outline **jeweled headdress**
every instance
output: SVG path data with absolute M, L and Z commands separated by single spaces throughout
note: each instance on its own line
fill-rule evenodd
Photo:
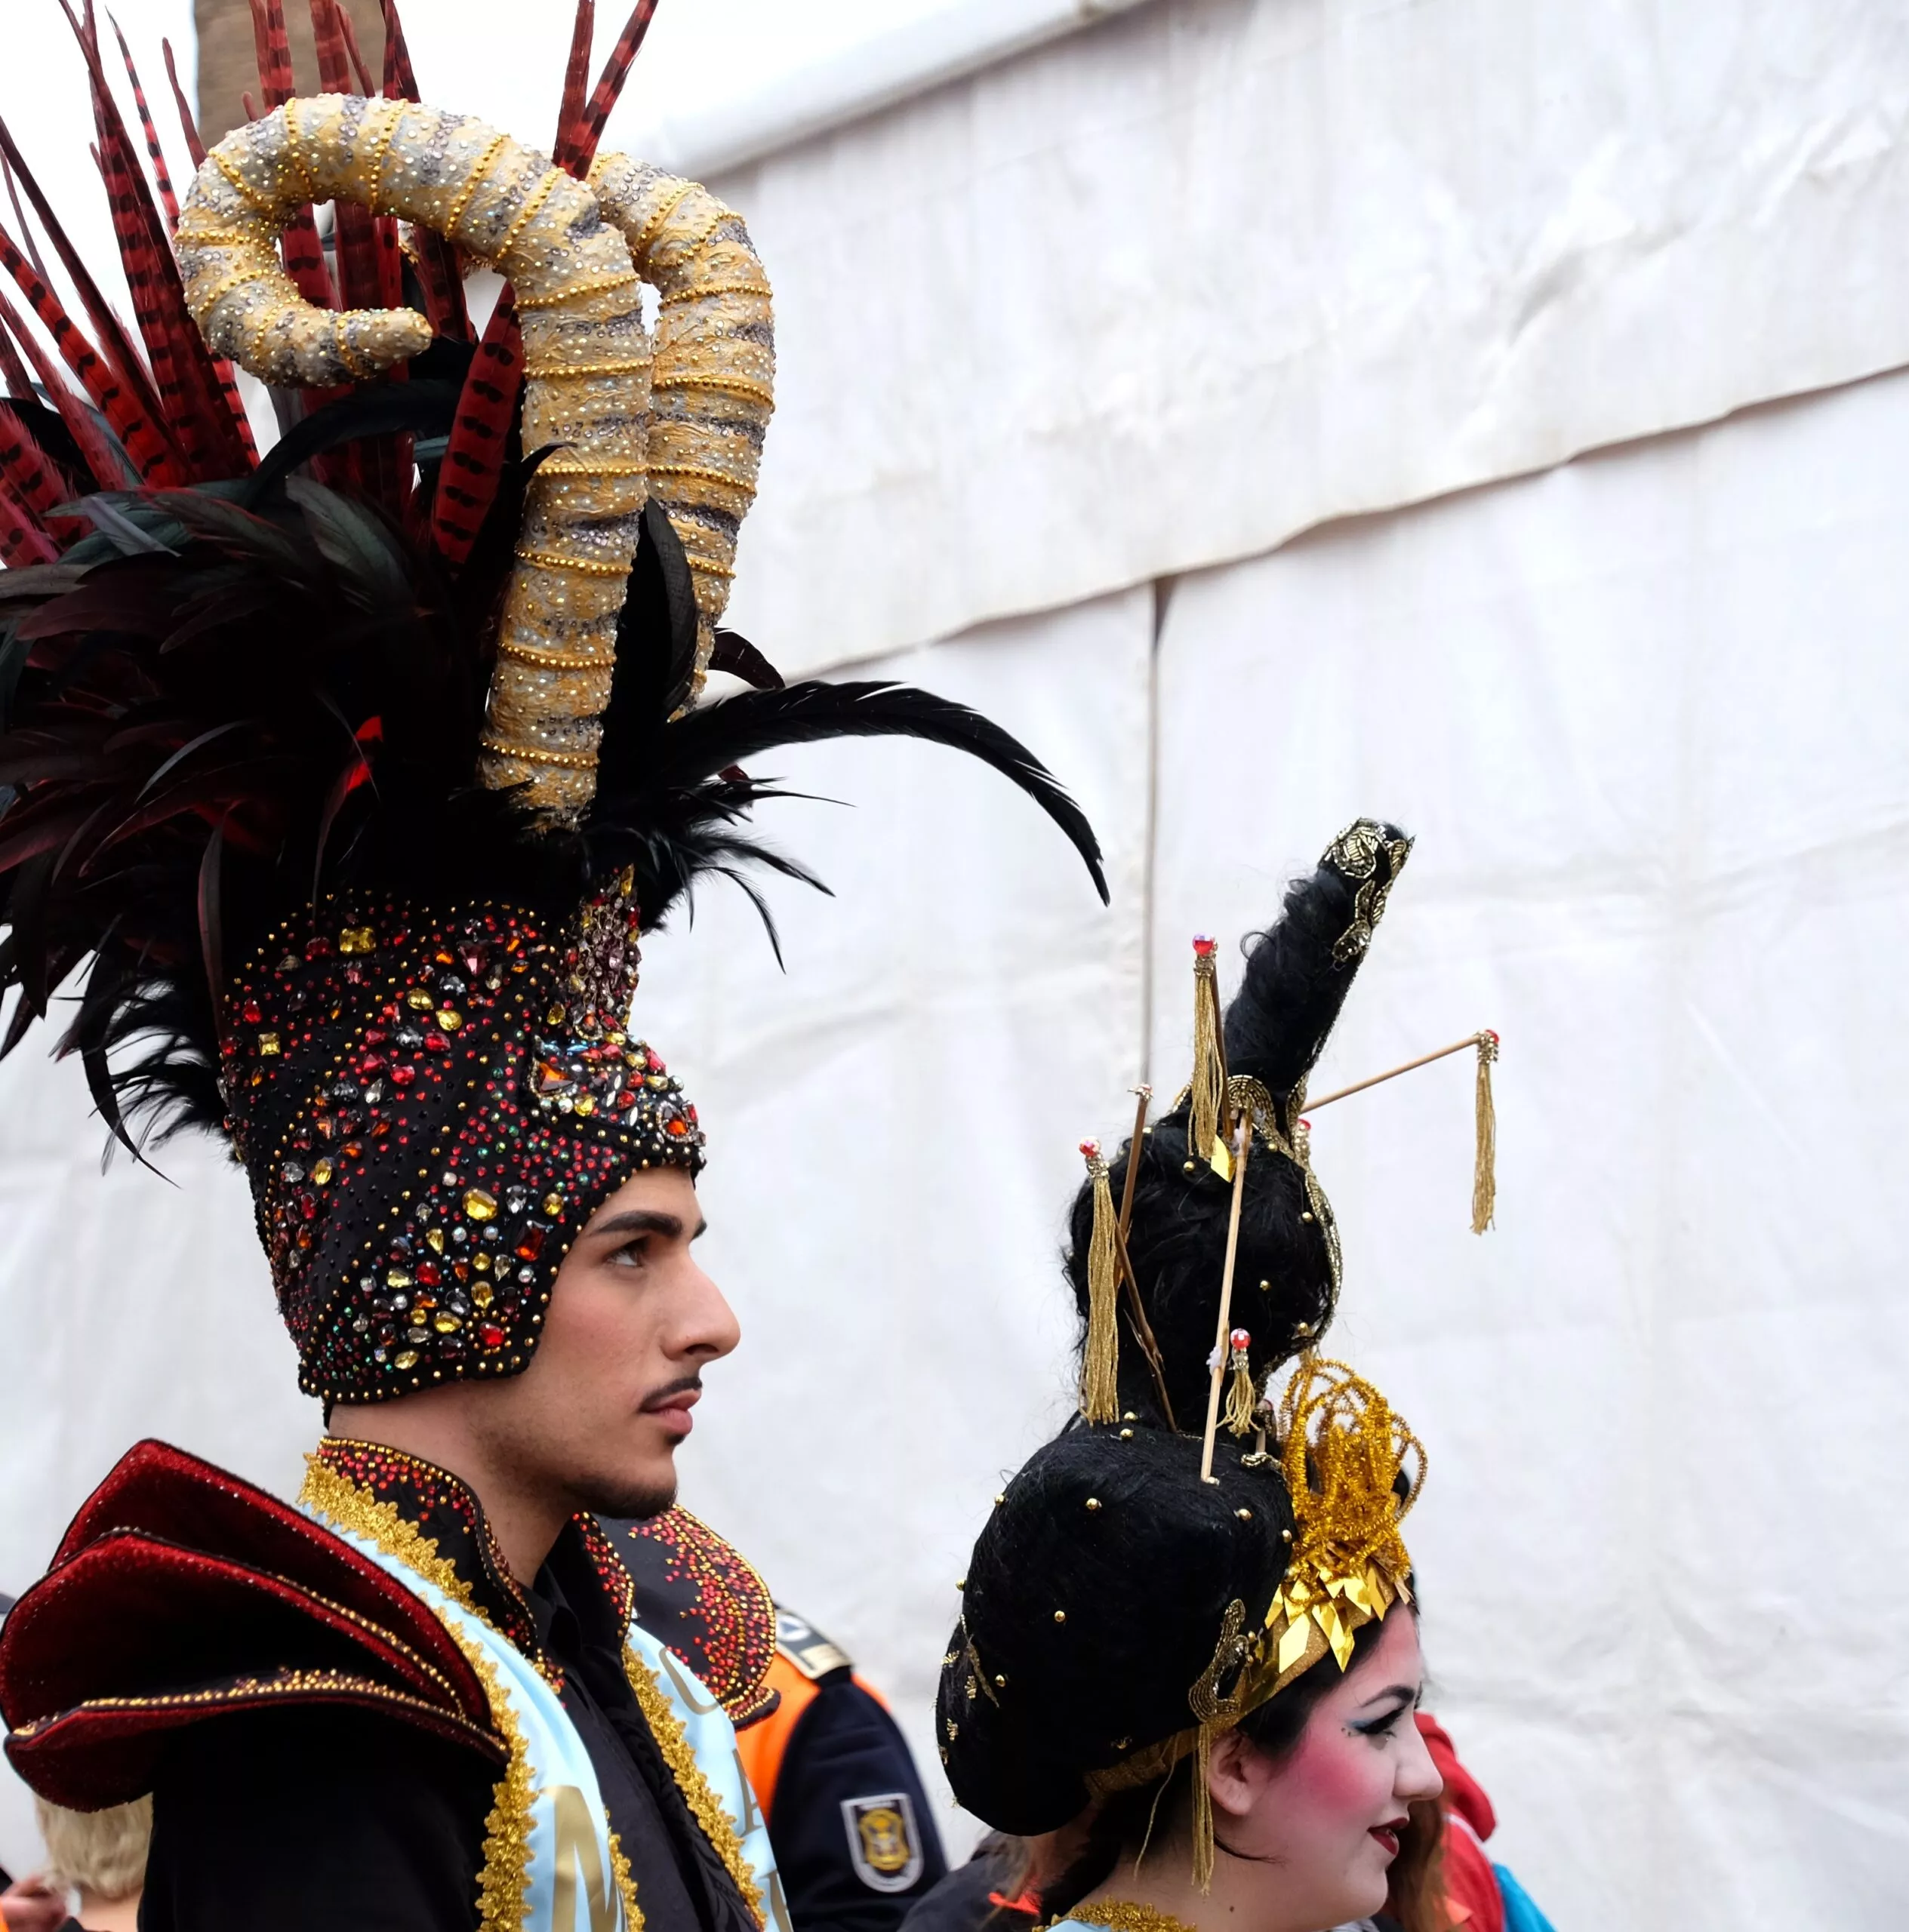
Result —
M 248 1170 L 279 1296 L 310 1392 L 361 1401 L 526 1363 L 562 1255 L 604 1197 L 644 1165 L 700 1166 L 704 1139 L 694 1109 L 654 1051 L 627 1031 L 642 939 L 708 873 L 808 875 L 753 841 L 745 820 L 773 789 L 744 768 L 776 746 L 842 735 L 912 735 L 978 755 L 1030 793 L 1101 875 L 1091 829 L 1026 749 L 967 709 L 892 684 L 784 684 L 754 648 L 719 626 L 772 398 L 770 290 L 741 220 L 698 186 L 597 148 L 652 7 L 639 5 L 592 92 L 585 5 L 549 157 L 475 121 L 420 105 L 394 8 L 375 85 L 336 0 L 311 0 L 324 94 L 295 100 L 279 0 L 256 4 L 263 113 L 206 155 L 185 118 L 197 174 L 177 211 L 162 162 L 152 180 L 112 97 L 90 2 L 77 26 L 139 340 L 120 327 L 10 140 L 6 158 L 79 293 L 90 332 L 66 314 L 23 246 L 0 230 L 0 260 L 34 319 L 0 304 L 0 990 L 20 989 L 0 1050 L 10 1051 L 84 964 L 75 1014 L 62 1035 L 119 1137 L 197 1126 L 224 1132 Z M 232 365 L 267 384 L 285 433 L 259 460 Z M 463 272 L 492 263 L 507 287 L 481 332 L 465 309 Z M 753 688 L 699 704 L 712 668 Z

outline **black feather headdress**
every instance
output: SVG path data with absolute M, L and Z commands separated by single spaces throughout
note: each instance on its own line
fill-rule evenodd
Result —
M 101 1115 L 128 1145 L 188 1125 L 226 1132 L 244 1160 L 306 1388 L 367 1400 L 454 1375 L 522 1367 L 560 1256 L 599 1200 L 642 1164 L 700 1164 L 696 1115 L 652 1051 L 625 1033 L 638 946 L 705 874 L 807 873 L 755 840 L 749 815 L 775 789 L 744 767 L 783 746 L 848 735 L 914 737 L 976 755 L 1026 791 L 1079 850 L 1104 897 L 1097 844 L 1079 809 L 1024 746 L 968 709 L 891 683 L 784 685 L 758 651 L 716 624 L 767 408 L 767 292 L 739 222 L 713 202 L 698 263 L 659 243 L 623 281 L 676 277 L 674 362 L 660 334 L 652 384 L 649 495 L 636 463 L 578 456 L 584 432 L 551 436 L 550 315 L 571 294 L 519 287 L 480 334 L 465 316 L 460 274 L 473 223 L 494 221 L 500 256 L 561 205 L 596 247 L 620 247 L 610 223 L 581 221 L 590 196 L 707 195 L 594 150 L 650 9 L 640 6 L 588 100 L 573 72 L 552 162 L 529 156 L 519 200 L 463 197 L 458 244 L 349 195 L 368 130 L 400 149 L 417 92 L 392 8 L 380 93 L 361 69 L 336 0 L 312 0 L 328 97 L 294 102 L 279 0 L 260 5 L 261 82 L 269 114 L 205 167 L 176 222 L 112 104 L 90 1 L 75 23 L 140 330 L 137 346 L 85 276 L 20 156 L 7 155 L 80 293 L 91 331 L 79 329 L 3 229 L 0 260 L 46 337 L 0 300 L 0 995 L 17 989 L 0 1051 L 11 1051 L 77 974 L 77 1006 L 59 1044 L 80 1058 Z M 288 211 L 279 251 L 209 285 L 218 196 L 300 110 L 336 134 L 337 216 L 328 251 L 305 208 Z M 331 315 L 339 380 L 301 389 L 260 349 L 288 432 L 260 463 L 220 331 L 223 308 L 267 285 L 301 294 Z M 599 694 L 573 725 L 511 725 L 498 691 L 543 689 L 602 664 Z M 613 663 L 572 642 L 563 573 L 608 587 Z M 430 347 L 383 368 L 363 343 L 408 295 L 431 324 Z M 561 523 L 550 506 L 581 491 L 615 492 L 626 515 Z M 726 364 L 717 331 L 682 323 L 750 303 Z M 754 688 L 719 702 L 693 702 L 712 668 Z M 562 811 L 541 801 L 551 774 L 569 783 Z M 568 389 L 603 389 L 598 365 Z

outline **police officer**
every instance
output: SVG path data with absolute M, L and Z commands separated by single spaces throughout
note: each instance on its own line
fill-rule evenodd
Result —
M 943 1878 L 947 1868 L 928 1801 L 903 1736 L 881 1697 L 858 1675 L 850 1657 L 804 1619 L 778 1605 L 776 1656 L 765 1681 L 781 1694 L 775 1712 L 739 1734 L 742 1756 L 765 1817 L 793 1922 L 800 1932 L 894 1932 L 913 1905 Z

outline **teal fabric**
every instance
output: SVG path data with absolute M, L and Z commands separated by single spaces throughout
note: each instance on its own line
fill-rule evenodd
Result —
M 1530 1898 L 1510 1871 L 1501 1864 L 1493 1866 L 1504 1907 L 1504 1932 L 1554 1932 L 1550 1923 Z

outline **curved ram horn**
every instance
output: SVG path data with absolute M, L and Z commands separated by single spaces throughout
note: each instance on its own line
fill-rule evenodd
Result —
M 774 342 L 769 284 L 741 219 L 699 185 L 617 154 L 599 156 L 589 176 L 604 216 L 628 241 L 639 275 L 660 291 L 648 456 L 651 493 L 669 514 L 693 571 L 699 623 L 692 697 L 701 689 L 731 582 L 737 530 L 753 500 L 764 433 L 773 405 Z
M 379 373 L 426 346 L 430 326 L 411 310 L 325 312 L 304 301 L 282 269 L 274 245 L 287 220 L 303 204 L 341 198 L 423 224 L 471 254 L 491 260 L 513 285 L 526 356 L 523 438 L 527 449 L 561 446 L 531 483 L 502 620 L 478 775 L 492 788 L 523 785 L 527 806 L 547 823 L 575 823 L 593 796 L 601 715 L 611 689 L 618 620 L 646 494 L 646 429 L 651 357 L 630 250 L 587 186 L 481 122 L 400 101 L 329 95 L 291 102 L 227 137 L 208 156 L 188 195 L 176 237 L 189 304 L 209 344 L 263 380 L 328 387 Z

